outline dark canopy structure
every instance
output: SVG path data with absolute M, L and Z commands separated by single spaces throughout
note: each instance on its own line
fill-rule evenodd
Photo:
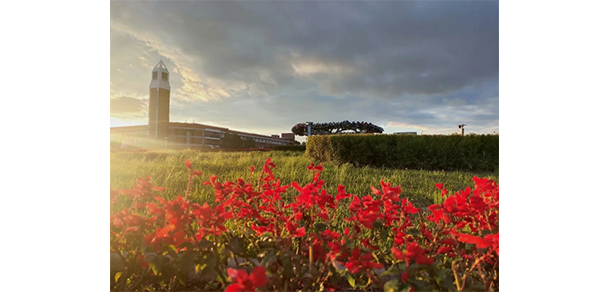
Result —
M 352 131 L 355 133 L 383 133 L 384 129 L 374 124 L 366 122 L 351 122 L 346 120 L 341 122 L 319 123 L 311 123 L 311 135 L 324 135 L 344 133 L 346 131 Z M 307 123 L 299 123 L 292 127 L 292 131 L 295 135 L 302 136 L 307 136 Z

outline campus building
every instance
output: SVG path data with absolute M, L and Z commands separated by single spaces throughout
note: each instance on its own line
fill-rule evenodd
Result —
M 169 71 L 161 60 L 153 69 L 151 81 L 149 88 L 149 112 L 148 125 L 116 127 L 110 128 L 111 140 L 114 144 L 123 148 L 128 147 L 159 148 L 216 148 L 221 146 L 222 140 L 227 134 L 235 134 L 243 140 L 253 141 L 256 148 L 270 148 L 275 146 L 296 145 L 294 133 L 285 133 L 269 136 L 252 133 L 237 131 L 215 126 L 195 123 L 184 123 L 170 122 L 170 94 Z

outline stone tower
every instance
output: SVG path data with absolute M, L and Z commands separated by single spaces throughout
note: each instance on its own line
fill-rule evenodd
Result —
M 169 118 L 170 100 L 169 102 L 170 95 L 169 72 L 163 61 L 159 61 L 152 71 L 152 77 L 149 89 L 150 89 L 149 94 L 149 137 L 161 139 L 166 138 L 168 135 Z

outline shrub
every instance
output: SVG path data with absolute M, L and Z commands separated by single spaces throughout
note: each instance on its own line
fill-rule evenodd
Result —
M 306 150 L 306 146 L 304 145 L 296 145 L 292 146 L 276 146 L 273 148 L 274 150 L 283 151 L 300 151 L 304 152 Z
M 499 135 L 469 135 L 465 136 L 453 135 L 449 136 L 435 135 L 418 136 L 414 135 L 381 135 L 360 134 L 356 135 L 337 135 L 309 136 L 306 151 L 307 156 L 321 162 L 330 161 L 377 167 L 435 170 L 493 171 L 499 169 Z
M 240 178 L 235 182 L 220 182 L 213 174 L 202 184 L 215 189 L 215 203 L 201 205 L 190 202 L 192 185 L 204 172 L 192 169 L 191 161 L 184 162 L 190 173 L 186 194 L 170 201 L 156 196 L 163 188 L 153 186 L 149 178 L 139 179 L 134 187 L 128 190 L 111 190 L 111 205 L 116 206 L 124 205 L 129 207 L 110 213 L 111 257 L 115 259 L 111 267 L 111 291 L 187 290 L 236 291 L 270 290 L 279 291 L 353 289 L 363 290 L 373 288 L 389 291 L 413 290 L 489 291 L 498 289 L 499 265 L 499 188 L 494 181 L 473 177 L 475 185 L 450 196 L 442 183 L 436 185 L 444 202 L 429 206 L 426 213 L 413 205 L 407 198 L 401 198 L 401 187 L 381 181 L 380 188 L 371 187 L 371 194 L 361 198 L 347 193 L 344 186 L 339 186 L 334 195 L 324 190 L 323 166 L 311 163 L 308 167 L 312 174 L 311 182 L 302 186 L 295 182 L 283 186 L 273 173 L 274 164 L 268 158 L 257 178 L 252 165 L 248 181 Z M 287 196 L 287 192 L 295 192 L 296 196 Z

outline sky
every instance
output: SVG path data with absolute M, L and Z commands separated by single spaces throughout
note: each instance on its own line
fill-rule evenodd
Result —
M 31 271 L 33 262 L 52 262 L 55 268 L 36 274 L 37 281 L 31 281 L 32 273 L 13 273 L 5 285 L 18 292 L 25 282 L 34 290 L 43 290 L 56 283 L 70 291 L 83 291 L 82 287 L 105 289 L 109 264 L 107 251 L 109 201 L 107 195 L 110 174 L 108 116 L 111 103 L 116 113 L 117 103 L 107 100 L 109 77 L 113 80 L 112 96 L 146 99 L 151 69 L 138 62 L 140 55 L 153 67 L 161 56 L 172 71 L 179 66 L 185 76 L 199 76 L 201 85 L 212 95 L 215 82 L 221 83 L 234 100 L 246 99 L 247 95 L 233 93 L 230 86 L 247 73 L 235 69 L 233 62 L 246 57 L 235 53 L 233 59 L 217 53 L 218 40 L 230 40 L 219 33 L 246 21 L 249 35 L 254 37 L 264 21 L 275 21 L 264 35 L 266 43 L 279 43 L 278 50 L 296 50 L 298 43 L 280 32 L 291 28 L 278 19 L 252 12 L 244 16 L 236 9 L 229 15 L 221 15 L 216 2 L 205 8 L 179 8 L 189 2 L 178 2 L 160 12 L 153 7 L 116 10 L 117 5 L 144 5 L 96 1 L 8 1 L 4 5 L 8 12 L 0 20 L 5 28 L 1 76 L 5 79 L 2 121 L 4 137 L 0 159 L 7 170 L 3 177 L 3 205 L 26 207 L 29 215 L 24 216 L 23 208 L 5 208 L 0 216 L 4 223 L 19 220 L 19 224 L 5 224 L 3 232 L 19 239 L 19 250 L 41 250 L 40 238 L 57 238 L 57 226 L 69 226 L 59 240 L 46 240 L 43 253 L 5 253 L 2 261 L 14 270 Z M 561 291 L 571 288 L 578 291 L 598 291 L 600 282 L 581 279 L 605 277 L 610 254 L 598 251 L 603 242 L 609 196 L 603 196 L 610 158 L 604 133 L 608 121 L 607 92 L 610 43 L 604 37 L 610 24 L 607 1 L 589 1 L 577 6 L 571 1 L 555 1 L 551 8 L 546 1 L 503 1 L 500 9 L 502 97 L 502 133 L 500 157 L 503 197 L 502 243 L 503 247 L 502 286 L 505 291 Z M 379 100 L 378 106 L 357 116 L 383 126 L 383 120 L 443 128 L 445 123 L 435 123 L 408 116 L 409 112 L 426 109 L 415 101 L 426 102 L 428 110 L 439 110 L 443 102 L 431 102 L 450 95 L 437 93 L 418 100 L 407 95 L 392 98 L 371 95 L 352 97 L 343 106 L 357 105 L 364 99 Z M 339 63 L 355 65 L 337 56 L 336 45 L 347 51 L 355 49 L 354 41 L 341 32 L 338 41 L 318 30 L 315 35 L 305 35 L 311 26 L 353 17 L 355 8 L 344 9 L 350 13 L 336 13 L 334 18 L 299 25 L 299 39 L 310 40 L 320 34 L 331 41 L 304 44 L 300 55 L 335 61 L 334 73 Z M 278 95 L 290 85 L 305 83 L 312 92 L 318 90 L 314 82 L 336 81 L 344 87 L 353 75 L 310 75 L 305 80 L 289 69 L 273 71 L 274 77 L 287 75 L 291 83 L 278 83 L 282 88 L 265 87 L 273 99 L 295 100 L 298 96 L 311 97 L 300 91 Z M 497 72 L 492 88 L 493 95 L 482 94 L 490 80 L 478 77 L 460 90 L 454 90 L 453 98 L 470 88 L 478 88 L 466 101 L 473 105 L 473 99 L 488 100 L 497 109 Z M 276 124 L 288 119 L 288 125 L 308 119 L 338 119 L 349 111 L 335 111 L 335 115 L 322 116 L 328 109 L 322 107 L 320 114 L 291 111 L 292 116 L 273 114 Z M 362 9 L 364 21 L 350 23 L 363 33 L 393 19 L 386 14 L 371 22 L 372 17 L 390 8 Z M 172 108 L 172 119 L 185 119 L 187 97 L 177 90 L 182 82 L 179 74 L 172 73 L 172 98 L 182 97 L 183 108 Z M 224 98 L 206 102 L 203 98 L 194 119 L 202 123 L 204 115 L 230 99 Z M 230 27 L 215 26 L 216 37 L 203 38 L 209 30 L 189 28 L 189 22 L 211 23 L 223 22 Z M 369 46 L 364 54 L 357 55 L 360 62 L 384 61 L 378 47 Z M 119 108 L 122 123 L 144 124 L 136 112 Z M 461 23 L 474 21 L 475 12 L 443 28 L 468 32 Z M 406 104 L 403 115 L 392 114 L 397 108 L 383 106 L 383 100 L 399 100 Z M 404 18 L 405 28 L 430 29 L 441 26 L 427 25 Z M 168 20 L 171 15 L 197 15 L 199 10 L 209 14 L 204 18 Z M 569 270 L 570 277 L 562 277 L 561 281 L 539 281 L 566 274 L 566 265 L 590 267 Z M 464 13 L 465 9 L 440 9 L 435 17 L 448 21 L 448 11 Z M 564 218 L 567 211 L 576 220 L 563 220 L 558 224 L 542 224 L 551 218 Z M 341 1 L 317 5 L 379 5 L 369 2 L 359 3 Z M 276 46 L 261 46 L 247 52 L 262 55 Z M 577 257 L 557 257 L 562 253 L 582 246 Z M 215 71 L 219 62 L 230 63 L 224 75 Z M 275 105 L 260 102 L 252 112 L 265 105 L 268 113 L 276 109 Z M 123 33 L 118 33 L 118 10 L 123 16 Z M 383 5 L 424 5 L 419 3 L 384 2 Z M 155 13 L 169 18 L 146 23 Z M 475 130 L 476 122 L 457 119 L 468 124 L 467 131 Z M 170 30 L 161 26 L 181 22 L 178 29 Z M 400 15 L 427 15 L 420 9 L 418 13 L 406 11 Z M 387 46 L 393 43 L 380 37 L 375 40 Z M 473 70 L 461 65 L 462 77 Z M 565 236 L 567 230 L 578 230 L 577 236 Z M 481 34 L 462 33 L 459 40 Z M 338 97 L 328 98 L 326 102 L 336 105 Z M 65 285 L 66 270 L 70 273 L 70 285 Z M 433 1 L 430 5 L 446 5 L 447 1 Z M 304 17 L 294 13 L 289 16 L 296 21 Z M 237 51 L 236 47 L 226 47 L 226 54 Z M 282 128 L 267 127 L 268 131 L 286 131 Z M 266 116 L 260 116 L 256 125 L 263 124 Z M 262 58 L 256 64 L 268 64 L 268 59 Z M 376 29 L 376 34 L 394 31 Z M 222 115 L 212 116 L 221 124 Z M 230 122 L 244 122 L 241 116 Z M 377 88 L 367 83 L 367 91 Z M 448 52 L 464 57 L 454 49 Z M 311 16 L 311 9 L 300 9 Z M 118 75 L 117 68 L 129 75 Z M 250 40 L 240 36 L 241 43 Z
M 153 67 L 162 59 L 169 69 L 171 90 L 170 122 L 194 122 L 269 135 L 289 132 L 296 123 L 309 122 L 367 121 L 382 127 L 385 133 L 414 131 L 420 134 L 448 134 L 460 132 L 458 124 L 466 124 L 465 132 L 481 134 L 499 133 L 499 2 L 487 1 L 330 1 L 326 2 L 244 1 L 240 2 L 194 1 L 110 1 L 110 127 L 147 124 L 148 91 Z

